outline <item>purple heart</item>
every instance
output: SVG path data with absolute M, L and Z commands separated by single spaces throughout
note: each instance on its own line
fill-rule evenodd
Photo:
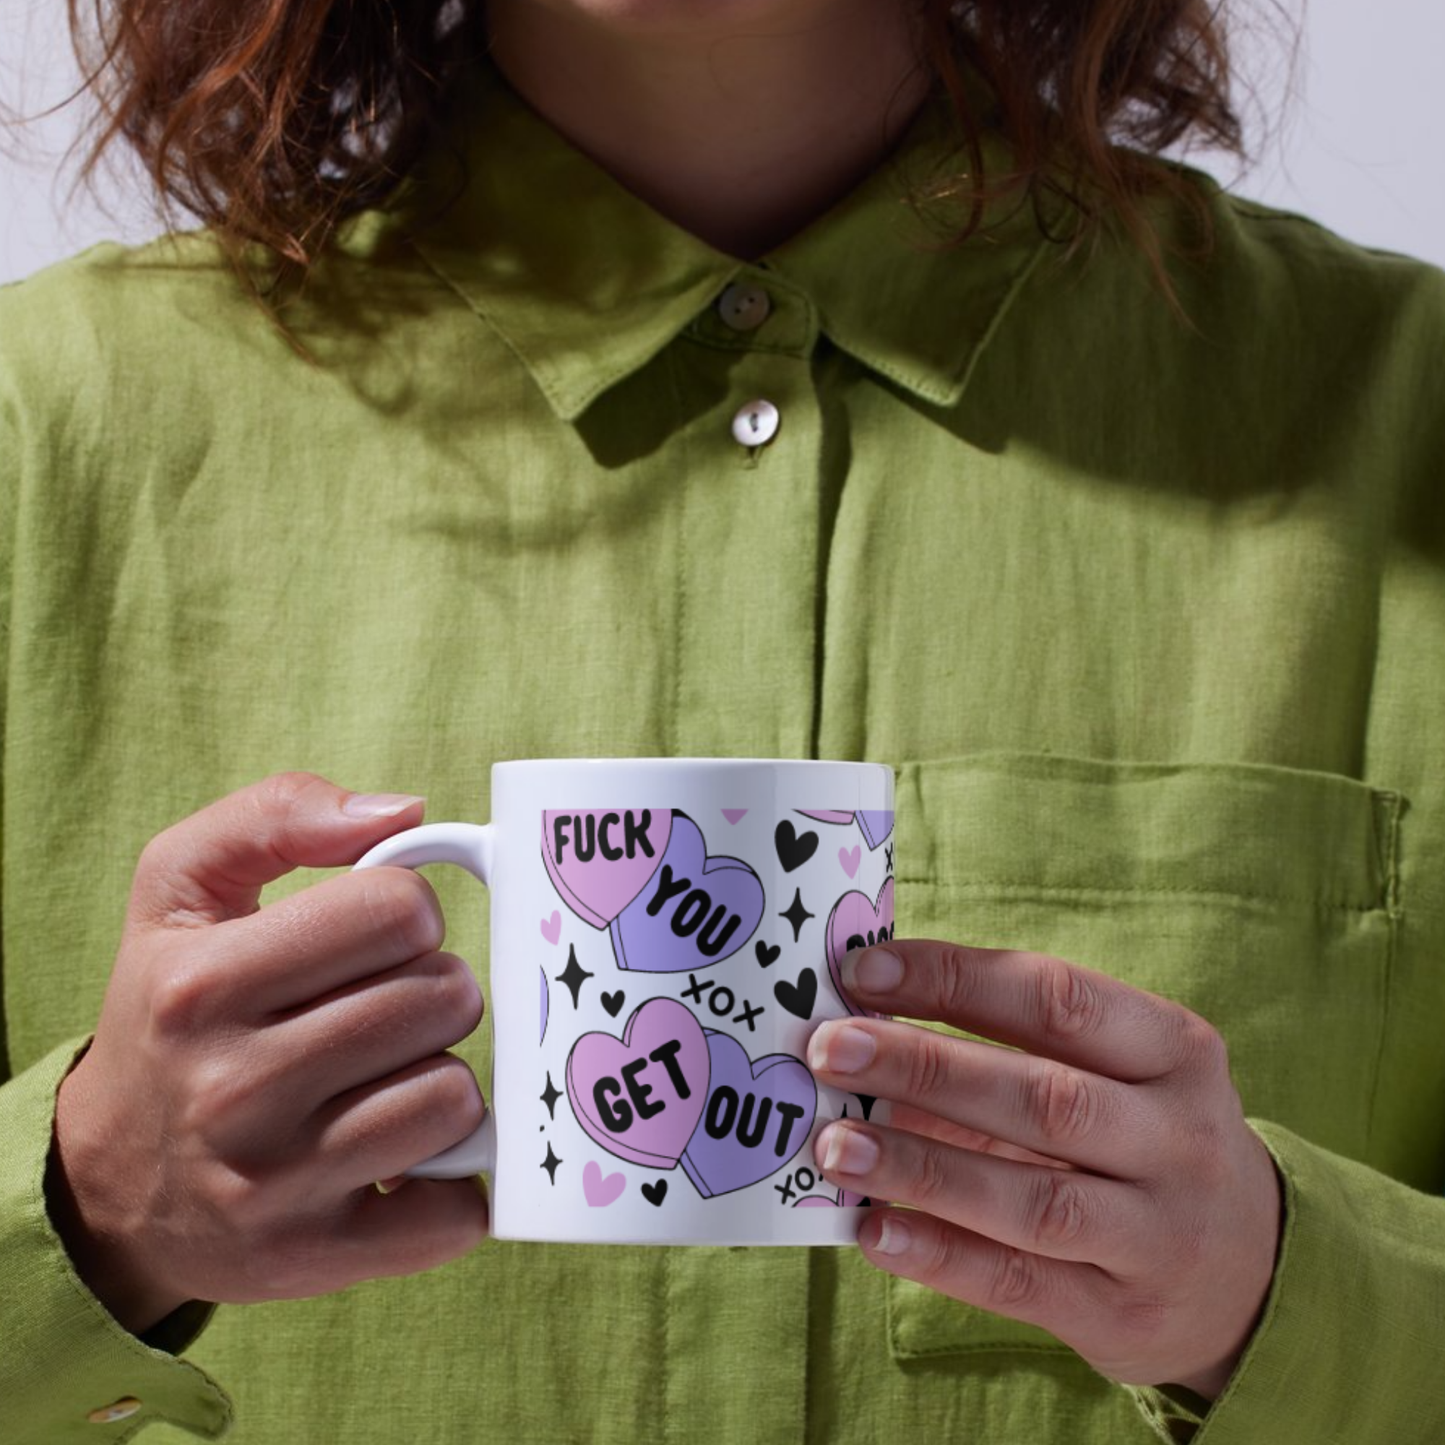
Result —
M 711 1061 L 706 1108 L 681 1157 L 682 1168 L 704 1199 L 746 1188 L 785 1166 L 807 1142 L 818 1104 L 815 1081 L 802 1061 L 787 1054 L 772 1054 L 753 1063 L 742 1045 L 728 1034 L 704 1029 Z
M 856 817 L 870 851 L 875 850 L 891 834 L 894 824 L 894 812 L 890 810 L 857 811 Z
M 690 971 L 723 961 L 744 946 L 760 923 L 764 904 L 763 884 L 748 864 L 732 857 L 708 857 L 701 829 L 686 814 L 676 810 L 672 817 L 670 838 L 660 866 L 647 885 L 611 925 L 610 932 L 618 968 L 652 972 Z

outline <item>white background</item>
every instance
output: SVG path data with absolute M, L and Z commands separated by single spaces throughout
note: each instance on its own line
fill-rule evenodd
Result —
M 1430 0 L 1282 0 L 1277 5 L 1302 31 L 1299 51 L 1272 0 L 1234 0 L 1241 76 L 1257 97 L 1252 102 L 1240 91 L 1255 165 L 1242 176 L 1231 157 L 1190 156 L 1240 193 L 1313 216 L 1355 242 L 1416 255 L 1445 267 L 1445 162 L 1438 72 L 1445 53 L 1445 8 Z M 0 282 L 17 278 L 105 237 L 141 241 L 160 228 L 145 206 L 143 180 L 122 170 L 101 187 L 102 208 L 85 191 L 66 201 L 75 167 L 60 164 L 79 124 L 78 106 L 0 140 L 15 155 L 0 154 Z M 0 0 L 0 102 L 29 114 L 59 102 L 74 84 L 62 0 Z

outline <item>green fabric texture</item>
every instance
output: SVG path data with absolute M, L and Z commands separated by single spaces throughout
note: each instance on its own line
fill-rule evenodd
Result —
M 62 1045 L 5 1086 L 0 1126 L 0 1263 L 4 1283 L 6 1348 L 0 1355 L 0 1412 L 7 1440 L 89 1438 L 100 1430 L 117 1439 L 136 1426 L 136 1417 L 114 1427 L 100 1427 L 83 1420 L 89 1411 L 143 1392 L 147 1419 L 173 1421 L 206 1438 L 220 1438 L 232 1419 L 228 1400 L 202 1370 L 144 1342 L 122 1329 L 76 1276 L 46 1212 L 43 1184 L 48 1149 L 35 1143 L 49 1139 L 56 1090 L 83 1044 L 73 1041 Z M 22 1408 L 40 1387 L 49 1401 L 87 1401 L 83 1409 L 57 1419 L 50 1409 L 37 1414 Z M 177 1351 L 191 1340 L 184 1336 L 174 1341 Z
M 1216 230 L 1211 260 L 1175 266 L 1184 325 L 1122 242 L 1065 261 L 1026 209 L 998 214 L 990 238 L 943 250 L 947 211 L 919 221 L 901 197 L 939 172 L 948 136 L 925 113 L 891 162 L 797 237 L 753 263 L 717 253 L 632 198 L 486 72 L 456 118 L 474 173 L 458 204 L 432 215 L 450 175 L 438 152 L 393 206 L 358 218 L 283 314 L 303 357 L 246 300 L 205 233 L 134 249 L 105 244 L 0 292 L 0 626 L 4 626 L 3 914 L 5 1085 L 0 1090 L 0 1437 L 8 1442 L 181 1441 L 230 1427 L 235 1442 L 697 1442 L 1223 1442 L 1433 1441 L 1445 1434 L 1437 1358 L 1445 1311 L 1445 404 L 1445 276 L 1417 261 L 1361 250 L 1305 220 L 1230 197 L 1201 176 Z M 1107 1382 L 1051 1337 L 877 1272 L 855 1251 L 588 1248 L 490 1242 L 447 1268 L 311 1301 L 220 1308 L 180 1359 L 126 1338 L 79 1286 L 45 1220 L 40 1193 L 58 1079 L 97 1018 L 139 849 L 168 823 L 269 772 L 308 768 L 356 790 L 424 792 L 430 819 L 487 817 L 489 764 L 512 756 L 864 757 L 897 767 L 898 926 L 903 934 L 1054 953 L 1182 1001 L 1223 1031 L 1243 1103 L 1287 1181 L 1287 1228 L 1263 1324 L 1223 1397 L 1201 1418 L 1177 1397 Z M 449 944 L 486 975 L 486 916 L 473 883 L 438 870 Z M 766 291 L 772 311 L 754 332 L 732 331 L 714 302 L 738 278 Z M 779 406 L 777 438 L 756 450 L 733 441 L 733 414 L 757 397 Z M 142 1410 L 111 1426 L 84 1417 L 126 1394 Z M 458 1050 L 487 1079 L 486 1029 Z M 1192 223 L 1159 203 L 1164 234 L 1188 239 Z
M 1247 1422 L 1287 1400 L 1295 1438 L 1347 1438 L 1356 1432 L 1340 1422 L 1389 1420 L 1392 1438 L 1426 1441 L 1439 1437 L 1442 1417 L 1441 1391 L 1428 1385 L 1429 1358 L 1445 1335 L 1445 1294 L 1439 1283 L 1441 1200 L 1420 1195 L 1382 1196 L 1377 1176 L 1367 1168 L 1306 1142 L 1276 1123 L 1255 1122 L 1286 1182 L 1286 1222 L 1274 1290 L 1245 1360 L 1196 1438 L 1203 1445 L 1244 1445 L 1261 1437 Z M 1417 1303 L 1407 1319 L 1396 1312 L 1390 1301 L 1414 1295 Z

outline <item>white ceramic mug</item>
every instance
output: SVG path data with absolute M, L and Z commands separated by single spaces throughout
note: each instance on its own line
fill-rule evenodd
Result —
M 817 1084 L 805 1063 L 807 1040 L 820 1021 L 860 1011 L 841 992 L 838 967 L 847 949 L 893 936 L 893 773 L 881 764 L 821 761 L 668 759 L 514 761 L 492 767 L 492 822 L 427 824 L 383 840 L 356 867 L 455 862 L 491 887 L 490 1019 L 494 1044 L 488 1119 L 473 1137 L 409 1172 L 426 1178 L 491 1173 L 491 1232 L 502 1239 L 671 1244 L 824 1244 L 853 1242 L 865 1202 L 825 1184 L 814 1165 L 812 1143 L 828 1122 L 846 1115 L 884 1120 L 885 1104 Z

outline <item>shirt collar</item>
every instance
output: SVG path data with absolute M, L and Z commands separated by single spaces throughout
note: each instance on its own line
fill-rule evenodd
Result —
M 949 250 L 941 242 L 962 220 L 961 203 L 933 203 L 920 217 L 906 200 L 905 182 L 924 187 L 958 169 L 959 133 L 947 100 L 927 101 L 887 161 L 805 229 L 752 265 L 715 249 L 656 212 L 557 132 L 487 64 L 456 111 L 456 132 L 470 178 L 457 199 L 413 238 L 425 261 L 496 331 L 523 362 L 559 417 L 572 422 L 603 392 L 650 361 L 743 271 L 780 276 L 810 299 L 820 328 L 839 348 L 927 403 L 948 407 L 959 401 L 974 363 L 1047 244 L 1027 204 L 989 213 L 989 233 Z M 438 181 L 437 151 L 424 157 L 403 195 L 424 205 Z M 1007 159 L 996 133 L 984 133 L 985 158 L 991 173 Z

